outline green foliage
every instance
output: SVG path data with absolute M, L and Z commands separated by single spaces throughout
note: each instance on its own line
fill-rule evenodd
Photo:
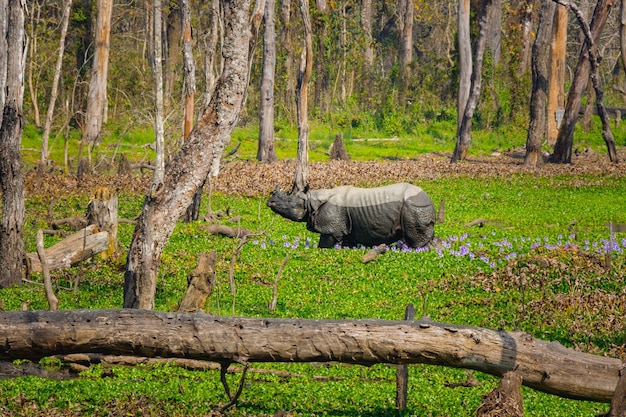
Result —
M 290 222 L 272 213 L 264 206 L 264 197 L 243 198 L 220 194 L 213 196 L 212 209 L 241 216 L 241 226 L 264 232 L 248 240 L 233 266 L 237 296 L 230 294 L 228 271 L 238 240 L 209 234 L 201 228 L 203 222 L 178 224 L 163 254 L 155 304 L 157 310 L 172 311 L 187 287 L 186 276 L 194 267 L 199 252 L 215 249 L 218 253 L 216 290 L 204 309 L 210 314 L 261 317 L 291 317 L 325 319 L 402 318 L 406 304 L 414 303 L 418 315 L 427 314 L 435 321 L 512 330 L 517 328 L 539 337 L 600 354 L 623 344 L 625 331 L 609 318 L 624 315 L 619 303 L 602 301 L 622 292 L 624 281 L 626 234 L 609 235 L 606 222 L 626 223 L 623 202 L 626 198 L 626 179 L 600 176 L 535 177 L 529 174 L 487 178 L 445 178 L 421 183 L 435 201 L 446 199 L 446 222 L 437 226 L 438 248 L 427 251 L 408 251 L 394 247 L 369 265 L 360 262 L 366 248 L 316 250 L 317 235 L 306 231 L 303 224 Z M 25 415 L 15 399 L 32 407 L 57 408 L 87 415 L 106 415 L 107 410 L 142 410 L 143 415 L 204 415 L 226 400 L 216 372 L 188 371 L 170 364 L 129 368 L 93 366 L 76 380 L 58 381 L 28 377 L 0 381 L 0 408 L 7 415 Z M 259 373 L 250 374 L 234 415 L 271 415 L 281 409 L 305 415 L 394 415 L 394 367 L 380 365 L 368 368 L 335 364 L 254 364 L 255 368 L 288 371 L 301 376 L 284 377 Z M 451 388 L 447 385 L 466 381 L 467 371 L 420 365 L 410 368 L 409 415 L 472 415 L 483 395 L 498 383 L 495 377 L 474 373 L 481 385 L 470 388 Z M 122 305 L 123 259 L 112 261 L 92 260 L 69 270 L 52 272 L 62 308 L 108 308 Z M 607 410 L 605 405 L 561 399 L 524 388 L 525 415 L 548 416 L 592 415 Z M 43 287 L 31 284 L 0 291 L 5 309 L 15 310 L 28 300 L 32 309 L 47 309 Z M 35 230 L 47 208 L 47 201 L 30 199 L 27 207 L 29 230 Z M 124 195 L 120 197 L 120 216 L 132 218 L 141 210 L 141 195 Z M 63 216 L 83 212 L 87 197 L 77 196 L 64 201 Z M 277 310 L 267 310 L 279 264 L 289 255 L 278 284 Z M 126 249 L 131 239 L 132 225 L 120 224 L 121 247 Z M 467 229 L 462 225 L 479 217 L 487 219 L 483 228 Z M 613 260 L 610 271 L 602 266 L 607 252 Z M 34 249 L 34 233 L 28 233 L 28 250 Z M 228 376 L 231 385 L 237 385 L 240 375 Z M 78 278 L 77 292 L 65 290 Z M 49 360 L 45 365 L 58 367 L 58 360 Z M 41 277 L 36 274 L 31 279 L 41 282 Z

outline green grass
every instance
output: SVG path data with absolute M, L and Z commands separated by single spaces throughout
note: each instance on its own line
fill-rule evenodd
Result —
M 616 328 L 609 316 L 624 317 L 624 302 L 626 234 L 609 235 L 607 222 L 626 223 L 626 178 L 591 176 L 536 177 L 529 175 L 516 175 L 505 178 L 447 178 L 420 184 L 436 202 L 446 198 L 446 222 L 436 227 L 440 248 L 422 252 L 391 250 L 369 264 L 361 263 L 365 248 L 316 250 L 317 235 L 306 231 L 304 224 L 290 222 L 274 214 L 264 205 L 265 197 L 243 198 L 220 194 L 213 196 L 213 209 L 241 216 L 241 226 L 263 232 L 245 245 L 234 267 L 237 295 L 231 296 L 227 275 L 236 240 L 208 234 L 200 223 L 178 224 L 163 253 L 155 303 L 156 310 L 172 311 L 185 290 L 187 274 L 193 269 L 199 252 L 215 249 L 218 254 L 218 286 L 204 309 L 211 314 L 257 317 L 291 317 L 325 319 L 402 318 L 407 303 L 415 304 L 418 316 L 426 312 L 435 321 L 493 328 L 520 329 L 537 337 L 601 354 L 625 343 L 626 328 Z M 233 415 L 272 415 L 281 408 L 302 415 L 354 416 L 365 415 L 441 415 L 472 416 L 483 395 L 497 385 L 497 378 L 475 372 L 480 385 L 472 388 L 449 388 L 447 384 L 467 380 L 467 371 L 422 365 L 410 366 L 409 410 L 404 414 L 394 410 L 395 368 L 384 365 L 365 367 L 336 364 L 257 364 L 253 367 L 287 370 L 303 376 L 289 377 L 251 373 Z M 54 408 L 83 415 L 103 415 L 113 409 L 146 415 L 203 415 L 226 401 L 217 372 L 188 371 L 169 365 L 152 367 L 114 368 L 111 374 L 100 366 L 92 367 L 75 380 L 57 381 L 27 377 L 0 381 L 0 410 L 17 415 L 37 415 L 34 407 Z M 79 291 L 58 290 L 61 309 L 121 307 L 124 263 L 124 256 L 116 261 L 93 260 L 73 269 L 53 272 L 57 283 L 66 288 L 78 277 Z M 524 405 L 527 416 L 587 416 L 608 410 L 608 405 L 563 399 L 524 388 Z M 31 284 L 0 291 L 4 309 L 15 310 L 28 300 L 32 309 L 47 309 L 43 287 Z M 34 251 L 34 231 L 41 226 L 49 202 L 32 198 L 27 205 L 27 250 Z M 132 219 L 141 209 L 142 195 L 120 196 L 120 216 Z M 88 197 L 74 195 L 58 206 L 64 217 L 84 212 Z M 279 263 L 289 255 L 279 283 L 277 310 L 268 311 Z M 123 252 L 129 245 L 134 227 L 121 223 L 119 235 Z M 621 251 L 611 251 L 611 270 L 599 266 L 605 259 L 603 245 L 613 241 Z M 488 219 L 483 228 L 465 228 L 464 224 L 479 217 Z M 623 301 L 601 304 L 607 294 Z M 566 307 L 569 300 L 583 300 L 574 308 Z M 47 246 L 59 239 L 47 237 Z M 331 377 L 323 382 L 313 376 Z
M 328 161 L 328 150 L 337 134 L 343 134 L 347 151 L 353 160 L 406 159 L 433 152 L 451 155 L 455 146 L 456 119 L 444 111 L 443 117 L 440 113 L 417 117 L 403 116 L 399 122 L 403 127 L 397 131 L 387 129 L 382 125 L 365 118 L 360 123 L 337 120 L 325 121 L 311 120 L 309 138 L 309 161 Z M 102 142 L 93 148 L 92 159 L 94 165 L 107 166 L 104 162 L 115 163 L 114 159 L 122 154 L 133 161 L 154 159 L 154 152 L 148 145 L 154 141 L 152 126 L 133 125 L 132 129 L 124 125 L 110 123 L 103 129 Z M 473 129 L 469 155 L 488 155 L 496 151 L 501 152 L 525 147 L 527 125 L 509 125 L 495 128 Z M 227 152 L 239 146 L 236 157 L 245 160 L 256 159 L 258 136 L 258 126 L 254 123 L 235 127 Z M 295 158 L 297 154 L 297 126 L 278 119 L 275 124 L 275 149 L 279 159 Z M 22 143 L 23 157 L 26 167 L 30 168 L 40 159 L 42 130 L 28 124 L 24 130 Z M 606 147 L 602 139 L 600 121 L 596 118 L 591 130 L 587 133 L 577 126 L 574 141 L 575 148 L 590 148 L 601 153 L 606 153 Z M 63 166 L 65 136 L 50 138 L 50 158 L 58 166 Z M 75 169 L 79 151 L 80 133 L 76 130 L 70 130 L 68 141 L 68 153 L 70 161 L 70 171 Z M 612 128 L 618 148 L 626 145 L 626 123 Z M 166 136 L 166 147 L 170 153 L 176 149 L 179 137 L 172 129 Z

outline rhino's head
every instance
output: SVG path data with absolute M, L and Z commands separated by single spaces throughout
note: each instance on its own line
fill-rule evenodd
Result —
M 307 220 L 308 216 L 306 208 L 306 194 L 303 192 L 299 192 L 295 194 L 284 193 L 280 191 L 280 185 L 279 183 L 271 195 L 267 202 L 267 206 L 276 213 L 290 220 L 299 222 Z

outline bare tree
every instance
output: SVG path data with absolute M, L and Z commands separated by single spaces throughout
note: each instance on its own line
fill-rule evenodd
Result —
M 69 21 L 70 13 L 72 4 L 72 0 L 66 0 L 63 10 L 63 18 L 59 43 L 59 47 L 51 91 L 50 100 L 47 112 L 42 139 L 42 147 L 40 155 L 40 164 L 45 165 L 49 156 L 48 141 L 51 129 L 52 121 L 54 113 L 56 100 L 58 93 L 58 87 L 62 66 L 65 47 L 65 43 Z
M 296 90 L 296 99 L 298 119 L 298 145 L 295 176 L 293 185 L 292 192 L 302 191 L 306 188 L 308 172 L 308 136 L 309 132 L 308 115 L 308 84 L 311 77 L 313 64 L 312 47 L 312 35 L 311 22 L 309 14 L 309 5 L 308 0 L 299 0 L 300 9 L 303 18 L 304 34 L 298 74 L 298 80 Z
M 471 128 L 473 115 L 479 99 L 482 85 L 482 64 L 487 41 L 487 28 L 489 24 L 488 19 L 490 15 L 489 9 L 493 5 L 492 0 L 481 0 L 480 25 L 479 35 L 476 43 L 474 59 L 474 63 L 471 74 L 471 85 L 470 92 L 465 105 L 462 119 L 457 128 L 456 145 L 451 160 L 453 163 L 465 159 L 470 143 Z
M 543 158 L 541 154 L 541 146 L 546 133 L 547 125 L 547 102 L 549 71 L 548 67 L 550 60 L 550 42 L 551 38 L 556 5 L 552 0 L 542 0 L 541 16 L 532 52 L 532 90 L 530 106 L 530 119 L 526 144 L 525 165 L 535 167 L 543 163 Z
M 100 138 L 103 123 L 106 118 L 107 94 L 107 82 L 110 42 L 111 16 L 112 16 L 113 0 L 98 0 L 97 5 L 98 12 L 96 22 L 95 52 L 89 89 L 85 119 L 85 124 L 81 142 L 81 146 L 87 146 L 90 165 L 91 161 L 90 147 L 94 145 Z
M 274 0 L 266 0 L 264 16 L 264 40 L 262 72 L 260 91 L 259 130 L 257 160 L 264 162 L 274 162 L 277 158 L 274 146 L 274 91 L 275 77 L 276 55 L 276 37 L 274 15 L 275 4 Z
M 583 95 L 586 89 L 591 72 L 591 64 L 589 58 L 589 49 L 598 42 L 603 28 L 615 0 L 598 0 L 595 8 L 590 26 L 590 33 L 591 39 L 583 43 L 579 56 L 578 63 L 575 70 L 568 96 L 562 123 L 560 127 L 551 161 L 557 163 L 571 163 L 574 130 L 578 119 L 578 115 Z M 568 4 L 570 2 L 558 1 L 562 5 Z
M 23 128 L 23 83 L 26 53 L 24 27 L 24 15 L 25 1 L 0 0 L 0 146 L 0 189 L 2 196 L 2 218 L 0 224 L 0 288 L 21 284 L 25 252 L 23 238 L 24 230 L 25 200 L 20 147 Z
M 178 152 L 169 163 L 162 183 L 151 190 L 145 199 L 142 213 L 139 217 L 129 249 L 125 273 L 124 294 L 124 308 L 153 309 L 157 278 L 161 254 L 177 222 L 191 202 L 194 194 L 207 177 L 212 167 L 216 153 L 220 153 L 228 142 L 243 107 L 250 74 L 250 67 L 257 35 L 265 6 L 264 0 L 257 2 L 250 17 L 250 0 L 232 0 L 224 2 L 225 36 L 223 47 L 224 69 L 218 81 L 209 105 Z

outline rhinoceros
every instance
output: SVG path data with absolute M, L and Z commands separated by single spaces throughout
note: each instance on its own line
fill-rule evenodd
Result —
M 399 183 L 375 188 L 360 188 L 349 186 L 342 186 L 330 189 L 306 190 L 291 194 L 281 192 L 279 184 L 266 203 L 272 211 L 292 221 L 307 222 L 307 230 L 321 234 L 318 247 L 323 248 L 333 247 L 337 244 L 348 246 L 355 246 L 359 244 L 370 246 L 395 243 L 401 240 L 407 245 L 414 248 L 428 245 L 434 236 L 435 210 L 432 200 L 420 187 L 407 183 Z

